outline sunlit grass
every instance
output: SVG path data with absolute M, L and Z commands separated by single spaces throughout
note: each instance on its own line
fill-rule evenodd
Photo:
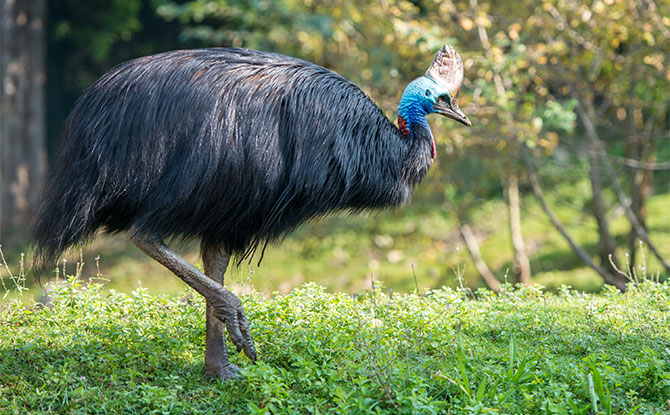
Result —
M 0 314 L 0 414 L 77 413 L 364 414 L 557 414 L 666 414 L 670 392 L 670 285 L 644 281 L 623 294 L 607 286 L 598 294 L 583 294 L 562 287 L 555 295 L 533 286 L 515 290 L 507 285 L 500 296 L 484 290 L 441 289 L 411 294 L 392 293 L 380 284 L 357 295 L 329 292 L 311 283 L 268 300 L 257 293 L 242 297 L 261 358 L 255 366 L 237 352 L 230 356 L 242 369 L 242 379 L 227 383 L 205 379 L 203 365 L 204 301 L 188 289 L 173 297 L 149 295 L 146 289 L 136 289 L 127 295 L 96 284 L 83 286 L 74 278 L 56 288 L 46 307 L 15 300 L 2 306 Z

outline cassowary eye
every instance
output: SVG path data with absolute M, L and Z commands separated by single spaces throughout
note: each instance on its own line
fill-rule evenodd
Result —
M 428 97 L 432 94 L 431 93 L 430 90 L 426 90 L 425 92 L 425 96 Z

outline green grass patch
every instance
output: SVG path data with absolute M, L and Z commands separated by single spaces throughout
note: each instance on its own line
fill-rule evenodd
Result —
M 380 285 L 359 295 L 332 293 L 312 283 L 268 300 L 256 294 L 242 297 L 261 358 L 255 366 L 237 353 L 230 358 L 243 369 L 241 379 L 226 383 L 204 378 L 204 301 L 190 290 L 174 297 L 149 295 L 144 288 L 125 294 L 97 284 L 81 285 L 75 281 L 56 288 L 48 308 L 17 300 L 6 303 L 0 313 L 0 414 L 74 413 L 145 414 L 250 414 L 668 414 L 670 405 L 670 284 L 649 282 L 633 285 L 625 295 L 606 287 L 599 294 L 583 294 L 563 288 L 552 294 L 535 287 L 509 288 L 497 296 L 487 291 L 440 289 L 411 294 L 394 294 Z

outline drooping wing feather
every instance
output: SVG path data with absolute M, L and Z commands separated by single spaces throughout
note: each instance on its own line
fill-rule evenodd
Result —
M 436 55 L 431 65 L 425 74 L 448 90 L 452 97 L 456 97 L 462 84 L 464 76 L 464 67 L 461 57 L 451 45 L 444 45 Z

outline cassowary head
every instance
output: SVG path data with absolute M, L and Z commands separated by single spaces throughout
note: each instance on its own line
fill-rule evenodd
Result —
M 471 122 L 458 106 L 458 94 L 463 81 L 464 73 L 462 59 L 452 46 L 445 45 L 436 55 L 426 74 L 412 81 L 406 88 L 401 99 L 398 112 L 403 123 L 407 126 L 408 132 L 412 135 L 412 123 L 427 126 L 425 116 L 431 113 L 437 113 L 453 119 L 467 126 L 471 126 Z

